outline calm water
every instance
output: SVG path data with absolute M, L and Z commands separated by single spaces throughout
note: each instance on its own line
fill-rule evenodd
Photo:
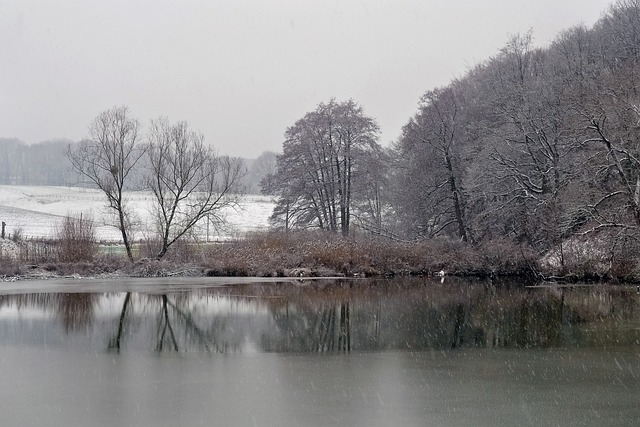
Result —
M 640 425 L 640 297 L 634 287 L 526 287 L 510 284 L 448 279 L 443 283 L 426 279 L 280 282 L 248 283 L 243 279 L 174 279 L 110 281 L 58 281 L 0 284 L 0 408 L 3 426 L 120 425 L 164 426 L 187 425 L 360 425 L 364 426 L 483 425 Z

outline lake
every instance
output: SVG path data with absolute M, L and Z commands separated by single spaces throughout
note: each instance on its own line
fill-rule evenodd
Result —
M 117 425 L 168 426 L 182 425 L 361 426 L 640 425 L 640 299 L 635 286 L 551 286 L 527 287 L 512 283 L 446 278 L 443 284 L 434 279 L 342 279 L 306 280 L 226 278 L 171 279 L 69 280 L 0 283 L 0 360 L 4 368 L 0 385 L 0 408 L 5 426 Z

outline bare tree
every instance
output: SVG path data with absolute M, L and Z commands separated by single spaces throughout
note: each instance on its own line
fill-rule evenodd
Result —
M 576 186 L 581 196 L 580 207 L 584 215 L 582 234 L 601 233 L 598 239 L 610 245 L 612 254 L 619 243 L 628 240 L 638 242 L 640 229 L 640 143 L 638 137 L 640 130 L 640 66 L 640 50 L 637 45 L 640 38 L 640 0 L 619 0 L 612 5 L 593 29 L 581 37 L 586 47 L 581 52 L 583 57 L 579 64 L 588 70 L 577 94 L 572 101 L 572 109 L 576 121 L 575 126 L 581 130 L 582 143 L 579 154 L 582 159 L 583 179 Z
M 463 117 L 461 117 L 461 101 L 453 86 L 426 92 L 423 96 L 418 112 L 403 129 L 403 134 L 395 148 L 396 160 L 399 164 L 396 172 L 397 186 L 396 204 L 402 209 L 406 210 L 412 224 L 409 228 L 420 236 L 435 236 L 443 233 L 455 234 L 463 241 L 471 241 L 471 233 L 467 222 L 466 201 L 460 156 L 465 142 Z
M 190 130 L 187 122 L 179 122 L 173 125 L 166 119 L 162 118 L 152 122 L 149 138 L 148 153 L 149 167 L 147 172 L 146 181 L 155 199 L 154 205 L 156 221 L 161 243 L 157 258 L 162 258 L 171 245 L 187 234 L 203 219 L 211 220 L 219 225 L 224 222 L 223 212 L 225 208 L 237 206 L 242 192 L 241 181 L 246 171 L 240 159 L 217 155 L 211 147 L 205 146 L 203 135 Z
M 301 227 L 313 226 L 335 232 L 340 231 L 344 237 L 349 234 L 355 199 L 354 189 L 358 188 L 357 181 L 365 179 L 370 171 L 364 170 L 370 163 L 365 160 L 379 153 L 381 149 L 378 143 L 378 126 L 375 120 L 365 115 L 363 108 L 352 100 L 338 103 L 333 99 L 328 103 L 320 103 L 315 111 L 309 112 L 286 131 L 282 154 L 277 156 L 277 169 L 274 175 L 268 177 L 270 190 L 275 190 L 279 197 L 272 221 L 288 226 Z
M 67 155 L 74 170 L 86 178 L 106 195 L 108 200 L 108 206 L 116 216 L 116 226 L 120 231 L 129 261 L 133 261 L 131 231 L 131 219 L 124 192 L 132 179 L 134 170 L 144 153 L 143 147 L 140 141 L 139 134 L 140 125 L 137 119 L 131 117 L 128 108 L 124 106 L 114 107 L 99 114 L 91 123 L 89 127 L 90 139 L 81 142 L 75 150 L 68 148 Z

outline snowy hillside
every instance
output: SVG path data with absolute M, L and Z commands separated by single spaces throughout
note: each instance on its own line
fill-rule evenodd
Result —
M 0 185 L 0 221 L 6 222 L 6 234 L 12 234 L 19 229 L 24 237 L 51 237 L 56 227 L 65 215 L 77 215 L 82 214 L 84 218 L 90 217 L 94 219 L 98 240 L 115 241 L 119 240 L 119 233 L 114 227 L 110 226 L 113 222 L 106 206 L 106 198 L 100 191 L 89 189 L 70 187 L 30 186 L 14 186 Z M 229 209 L 225 212 L 228 222 L 228 228 L 224 230 L 209 230 L 209 240 L 223 239 L 241 233 L 266 229 L 268 225 L 268 220 L 273 208 L 273 203 L 270 198 L 259 196 L 244 196 L 241 208 L 237 211 Z M 130 205 L 134 210 L 139 224 L 135 231 L 135 238 L 141 238 L 152 235 L 153 230 L 150 212 L 151 194 L 147 192 L 129 192 L 128 197 Z M 207 236 L 206 224 L 202 224 L 199 234 L 204 240 Z

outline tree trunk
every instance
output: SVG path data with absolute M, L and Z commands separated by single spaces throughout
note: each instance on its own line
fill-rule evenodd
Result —
M 461 198 L 461 195 L 457 186 L 453 170 L 451 159 L 447 150 L 445 154 L 446 167 L 449 174 L 449 182 L 450 188 L 454 201 L 454 209 L 460 238 L 465 242 L 469 241 L 464 220 L 463 205 Z

